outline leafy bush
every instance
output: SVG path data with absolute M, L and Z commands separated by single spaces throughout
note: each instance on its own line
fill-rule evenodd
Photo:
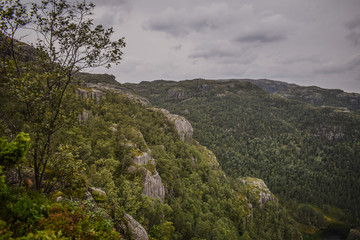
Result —
M 49 212 L 49 216 L 46 218 L 42 218 L 40 222 L 40 229 L 49 230 L 56 232 L 61 232 L 62 236 L 72 239 L 119 239 L 120 235 L 113 227 L 113 225 L 111 221 L 101 217 L 95 216 L 81 208 L 68 205 L 59 204 L 55 204 L 51 206 Z

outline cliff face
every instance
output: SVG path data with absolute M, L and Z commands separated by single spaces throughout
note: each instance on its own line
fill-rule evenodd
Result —
M 143 179 L 143 185 L 144 189 L 143 193 L 148 196 L 151 197 L 160 199 L 163 202 L 165 198 L 165 188 L 162 182 L 162 180 L 156 169 L 155 170 L 154 174 L 152 174 L 148 169 L 145 173 Z
M 171 114 L 168 110 L 164 109 L 152 108 L 151 109 L 155 111 L 159 111 L 164 114 L 164 115 L 170 122 L 174 124 L 175 129 L 177 132 L 179 136 L 183 141 L 187 139 L 191 139 L 193 135 L 193 129 L 189 121 L 183 117 L 175 114 Z
M 165 188 L 162 182 L 162 180 L 156 169 L 155 164 L 155 160 L 150 154 L 151 150 L 147 150 L 147 152 L 144 152 L 134 157 L 133 162 L 136 166 L 141 166 L 140 171 L 142 171 L 143 178 L 143 182 L 142 180 L 144 191 L 143 189 L 143 194 L 147 196 L 160 199 L 163 202 L 165 198 Z M 151 171 L 146 168 L 151 168 L 152 171 Z

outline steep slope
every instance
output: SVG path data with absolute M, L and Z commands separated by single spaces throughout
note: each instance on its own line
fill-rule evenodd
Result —
M 283 200 L 310 203 L 321 207 L 324 213 L 329 213 L 331 206 L 341 209 L 345 212 L 345 216 L 339 218 L 353 224 L 360 224 L 359 219 L 360 213 L 357 202 L 360 197 L 359 173 L 360 169 L 359 157 L 360 151 L 360 117 L 355 114 L 340 112 L 333 108 L 319 108 L 297 101 L 288 100 L 278 96 L 269 94 L 251 83 L 234 80 L 211 81 L 199 80 L 175 82 L 165 81 L 143 82 L 137 85 L 128 83 L 128 86 L 157 106 L 166 108 L 175 113 L 185 116 L 192 124 L 194 128 L 194 138 L 212 150 L 217 156 L 226 173 L 235 176 L 254 176 L 262 179 L 268 184 L 269 188 Z
M 186 119 L 162 109 L 155 109 L 148 104 L 134 100 L 133 93 L 120 93 L 115 91 L 115 95 L 110 91 L 99 105 L 107 111 L 93 112 L 94 117 L 89 118 L 87 123 L 92 136 L 88 138 L 92 145 L 101 142 L 109 142 L 109 146 L 119 145 L 119 149 L 114 151 L 115 159 L 118 159 L 120 172 L 114 171 L 113 179 L 123 179 L 121 183 L 114 180 L 116 186 L 123 185 L 128 181 L 130 185 L 137 182 L 142 187 L 131 197 L 137 199 L 132 203 L 124 202 L 125 210 L 137 219 L 153 237 L 161 237 L 161 230 L 167 226 L 174 226 L 171 239 L 189 239 L 195 237 L 202 239 L 237 239 L 241 236 L 247 236 L 253 239 L 260 239 L 268 237 L 279 239 L 298 239 L 299 235 L 291 219 L 278 203 L 276 199 L 264 185 L 259 186 L 254 184 L 257 179 L 237 180 L 226 177 L 219 166 L 215 155 L 192 139 L 192 128 Z M 106 123 L 102 127 L 109 126 L 115 127 L 108 134 L 100 139 L 93 135 L 97 128 L 93 124 L 103 118 Z M 109 192 L 119 191 L 118 195 L 123 195 L 123 188 L 115 190 L 106 188 L 112 183 L 92 182 Z M 151 203 L 144 195 L 161 199 L 162 201 Z M 94 160 L 103 156 L 90 154 Z M 106 169 L 96 168 L 96 172 L 100 172 Z M 267 216 L 262 216 L 262 212 L 267 212 Z M 280 225 L 284 229 L 278 232 Z M 275 223 L 272 218 L 278 219 Z
M 255 178 L 236 179 L 227 177 L 221 169 L 214 154 L 192 138 L 192 127 L 186 119 L 162 109 L 153 108 L 146 100 L 128 91 L 123 87 L 103 83 L 84 85 L 77 90 L 77 100 L 84 100 L 84 113 L 79 116 L 79 122 L 67 126 L 57 132 L 53 143 L 58 149 L 48 166 L 45 183 L 52 188 L 47 189 L 49 195 L 29 198 L 25 198 L 26 190 L 19 191 L 7 183 L 12 191 L 0 192 L 1 209 L 0 220 L 0 232 L 19 237 L 29 234 L 27 238 L 45 236 L 55 239 L 62 237 L 92 239 L 117 239 L 119 231 L 125 239 L 301 239 L 294 222 L 262 181 Z M 22 216 L 31 215 L 32 210 L 37 212 L 36 218 L 31 219 L 31 229 L 23 218 L 19 218 L 16 211 L 21 211 Z M 29 178 L 32 178 L 30 166 L 25 165 L 21 168 L 28 171 Z M 9 134 L 9 130 L 1 132 L 2 136 Z M 7 129 L 4 122 L 1 129 Z M 19 219 L 14 223 L 13 218 Z M 109 231 L 112 227 L 117 230 Z M 16 186 L 21 183 L 15 181 Z

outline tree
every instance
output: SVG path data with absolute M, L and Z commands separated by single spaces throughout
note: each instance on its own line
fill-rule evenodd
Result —
M 2 31 L 14 44 L 10 45 L 2 44 L 13 52 L 9 51 L 4 65 L 7 70 L 3 74 L 12 92 L 25 107 L 24 115 L 29 127 L 25 130 L 30 133 L 32 142 L 30 152 L 30 157 L 35 174 L 35 181 L 36 189 L 41 189 L 45 171 L 52 154 L 58 148 L 51 145 L 54 135 L 58 130 L 74 121 L 78 116 L 80 109 L 74 100 L 75 89 L 72 89 L 73 78 L 74 74 L 86 68 L 101 66 L 111 67 L 111 63 L 120 64 L 122 53 L 121 48 L 126 46 L 123 38 L 113 41 L 111 39 L 113 28 L 105 29 L 100 25 L 94 26 L 93 21 L 90 17 L 95 6 L 91 3 L 82 2 L 71 3 L 66 0 L 42 0 L 40 4 L 33 3 L 30 10 L 26 9 L 19 1 L 5 1 L 4 9 L 22 9 L 17 11 L 10 11 L 6 14 L 1 14 L 1 29 L 14 29 L 8 32 Z M 22 61 L 16 50 L 19 46 L 14 39 L 15 31 L 25 25 L 37 34 L 34 56 L 27 57 L 28 61 Z

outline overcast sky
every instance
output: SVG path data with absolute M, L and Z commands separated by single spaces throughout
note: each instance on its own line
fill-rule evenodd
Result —
M 198 78 L 215 79 L 240 78 L 265 78 L 284 81 L 304 85 L 315 85 L 327 88 L 338 88 L 353 92 L 360 92 L 360 0 L 213 0 L 95 0 L 95 21 L 107 27 L 113 27 L 115 31 L 114 37 L 124 37 L 127 45 L 124 50 L 123 63 L 108 70 L 94 69 L 90 72 L 104 72 L 115 75 L 119 83 L 149 81 L 158 79 L 179 80 Z

